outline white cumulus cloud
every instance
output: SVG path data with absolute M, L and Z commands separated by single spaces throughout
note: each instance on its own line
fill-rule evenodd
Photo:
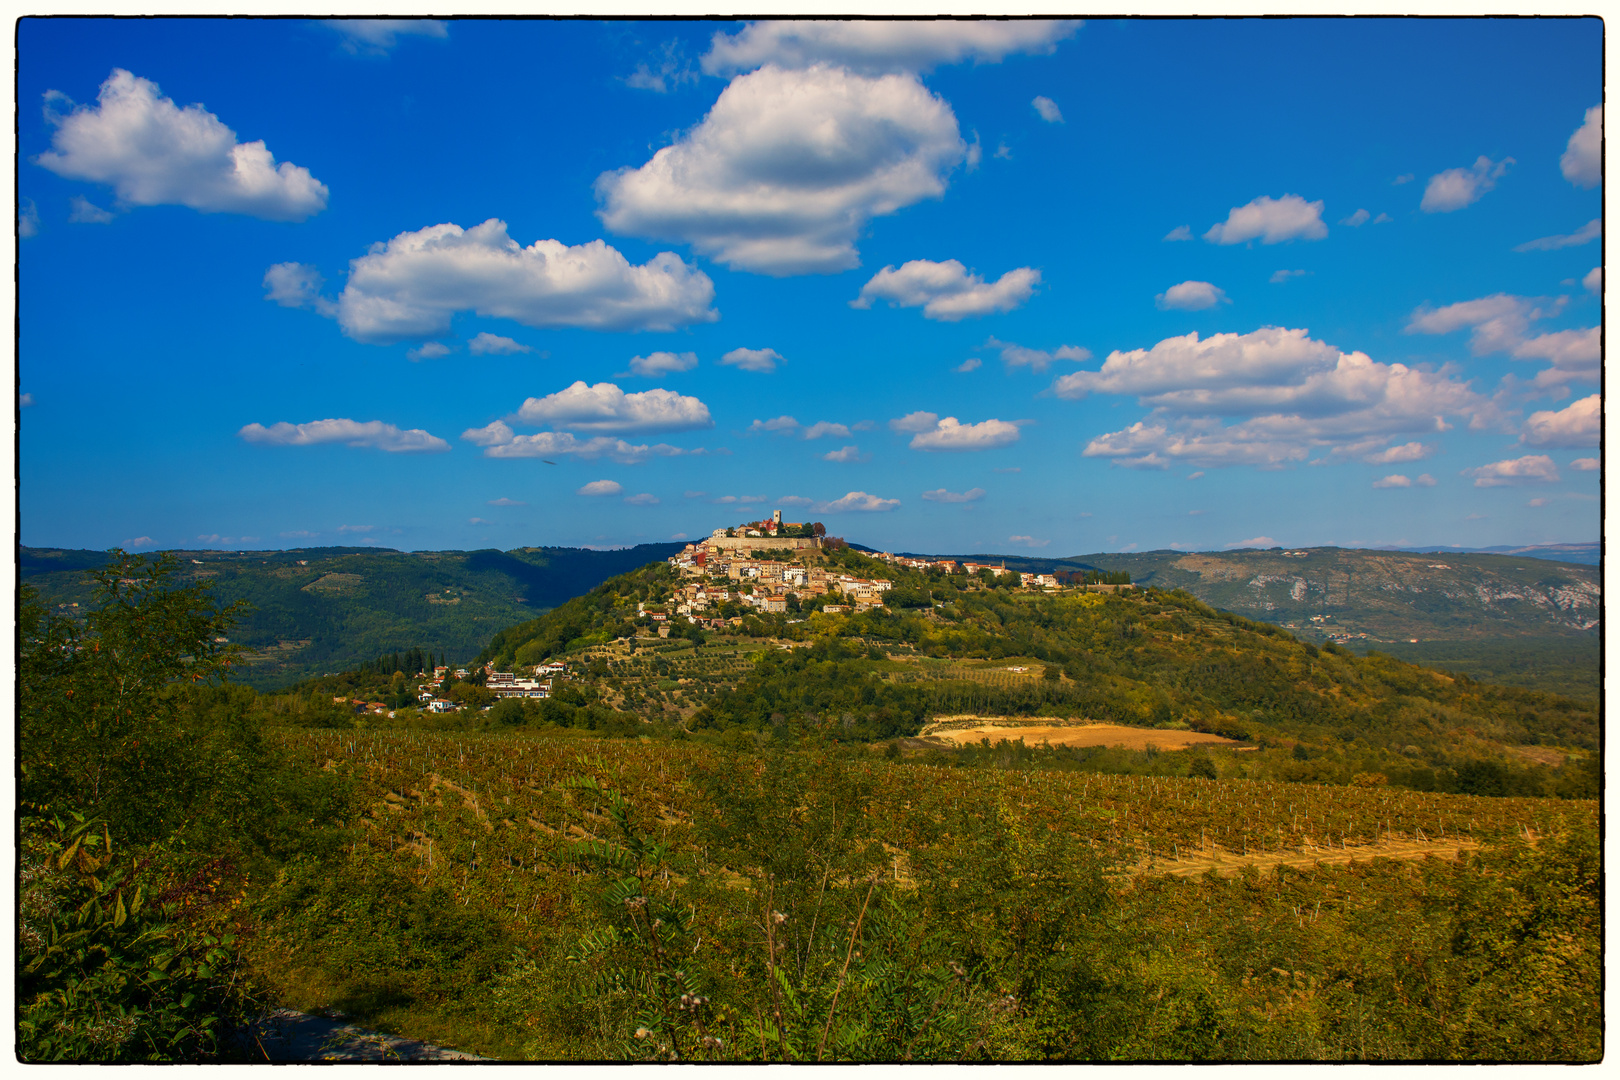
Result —
M 298 446 L 341 443 L 354 447 L 374 448 L 392 453 L 434 453 L 448 451 L 451 444 L 421 429 L 403 430 L 394 425 L 378 421 L 361 422 L 350 419 L 327 419 L 301 424 L 279 422 L 267 427 L 257 423 L 247 424 L 237 434 L 247 442 L 267 445 Z
M 1027 367 L 1038 373 L 1043 372 L 1055 361 L 1061 360 L 1079 363 L 1091 359 L 1092 355 L 1089 349 L 1064 344 L 1051 351 L 1033 349 L 1012 343 L 1002 342 L 991 336 L 983 347 L 1000 349 L 1002 360 L 1009 369 Z
M 943 488 L 923 492 L 920 497 L 926 501 L 953 504 L 974 502 L 983 498 L 986 494 L 985 488 L 974 487 L 964 492 L 955 493 Z
M 977 358 L 969 358 L 956 366 L 953 370 L 958 373 L 967 373 L 976 370 L 982 366 L 982 361 Z
M 1600 394 L 1593 394 L 1557 411 L 1548 410 L 1535 412 L 1525 421 L 1521 438 L 1524 443 L 1534 446 L 1561 447 L 1566 448 L 1598 446 L 1602 431 L 1602 403 Z
M 1495 187 L 1497 181 L 1515 161 L 1510 157 L 1494 163 L 1482 154 L 1471 168 L 1453 168 L 1437 174 L 1428 181 L 1420 207 L 1425 212 L 1452 212 L 1472 204 Z
M 1602 104 L 1587 109 L 1582 125 L 1571 135 L 1565 151 L 1560 160 L 1562 174 L 1570 182 L 1578 187 L 1587 188 L 1596 186 L 1602 181 L 1602 164 L 1601 160 L 1603 129 L 1602 120 Z
M 1373 482 L 1372 487 L 1377 488 L 1407 488 L 1412 486 L 1412 480 L 1407 476 L 1400 474 L 1391 474 Z
M 47 94 L 46 119 L 55 126 L 51 149 L 39 155 L 35 162 L 61 176 L 111 185 L 121 203 L 145 206 L 176 203 L 204 212 L 238 213 L 271 220 L 300 221 L 326 208 L 329 191 L 304 168 L 285 162 L 278 164 L 262 140 L 239 144 L 235 133 L 199 103 L 180 109 L 153 82 L 116 68 L 100 88 L 96 107 L 79 106 L 63 117 L 50 106 L 63 97 L 54 91 Z
M 438 359 L 450 354 L 453 350 L 448 346 L 436 341 L 429 341 L 416 348 L 408 350 L 406 354 L 408 360 L 416 362 L 426 359 Z
M 329 317 L 336 315 L 336 305 L 320 293 L 325 280 L 314 266 L 295 262 L 273 264 L 266 272 L 262 280 L 266 293 L 265 299 L 285 307 L 298 308 L 310 307 Z
M 1373 464 L 1391 464 L 1417 461 L 1425 459 L 1435 452 L 1435 446 L 1415 441 L 1410 441 L 1400 445 L 1391 446 L 1383 450 L 1362 456 L 1361 460 Z
M 822 459 L 830 462 L 841 463 L 855 463 L 869 460 L 870 455 L 862 455 L 857 445 L 847 445 L 841 448 L 822 455 Z
M 1227 545 L 1227 548 L 1243 548 L 1247 547 L 1262 548 L 1278 546 L 1274 538 L 1262 535 L 1246 540 L 1240 541 Z
M 1572 234 L 1547 236 L 1518 245 L 1513 250 L 1521 253 L 1536 250 L 1556 250 L 1569 247 L 1580 246 L 1597 239 L 1602 235 L 1602 219 L 1593 219 Z
M 778 363 L 784 363 L 785 359 L 773 348 L 755 349 L 739 347 L 724 354 L 719 362 L 723 365 L 736 367 L 742 370 L 759 373 L 768 373 L 774 371 Z
M 1447 430 L 1446 416 L 1464 416 L 1477 426 L 1498 419 L 1489 401 L 1447 374 L 1376 362 L 1361 352 L 1346 352 L 1309 336 L 1308 330 L 1265 327 L 1246 334 L 1217 334 L 1201 340 L 1196 333 L 1164 339 L 1152 348 L 1111 352 L 1099 371 L 1080 371 L 1058 378 L 1052 388 L 1059 397 L 1075 399 L 1094 393 L 1134 396 L 1153 413 L 1130 427 L 1093 438 L 1082 453 L 1131 467 L 1166 468 L 1173 464 L 1278 466 L 1305 459 L 1313 448 L 1332 448 L 1337 455 L 1371 455 L 1392 436 Z M 1221 417 L 1241 418 L 1237 424 L 1222 425 Z
M 1460 475 L 1473 477 L 1475 487 L 1489 487 L 1515 485 L 1526 483 L 1547 483 L 1560 481 L 1560 476 L 1552 459 L 1545 455 L 1528 455 L 1520 458 L 1500 461 L 1474 468 L 1462 470 Z
M 600 239 L 572 247 L 555 240 L 538 240 L 525 249 L 509 237 L 504 221 L 490 219 L 468 230 L 449 222 L 398 235 L 351 262 L 348 281 L 338 301 L 337 318 L 345 333 L 361 342 L 383 342 L 445 334 L 456 312 L 471 311 L 486 317 L 506 318 L 530 327 L 574 327 L 601 330 L 671 329 L 677 326 L 717 320 L 719 314 L 711 308 L 714 284 L 706 275 L 671 252 L 662 252 L 638 267 Z
M 1036 96 L 1031 104 L 1043 120 L 1049 123 L 1063 123 L 1063 117 L 1057 104 L 1050 98 L 1043 96 Z
M 480 332 L 468 342 L 468 351 L 473 355 L 508 355 L 533 352 L 532 347 L 520 343 L 511 338 L 487 332 Z
M 462 433 L 461 438 L 478 446 L 485 447 L 500 445 L 512 442 L 514 435 L 513 430 L 504 422 L 497 420 L 483 427 L 468 429 Z
M 1230 301 L 1223 290 L 1209 282 L 1189 280 L 1171 287 L 1155 297 L 1156 306 L 1162 310 L 1203 310 Z
M 1582 285 L 1588 291 L 1598 295 L 1602 292 L 1603 272 L 1602 267 L 1595 267 L 1582 278 Z
M 712 427 L 713 423 L 707 406 L 697 398 L 662 389 L 627 394 L 615 384 L 603 382 L 591 386 L 580 380 L 563 390 L 543 397 L 526 399 L 517 414 L 518 419 L 531 424 L 548 424 L 556 428 L 590 432 L 665 432 L 691 430 Z
M 1548 389 L 1576 381 L 1598 381 L 1601 363 L 1601 327 L 1580 328 L 1528 336 L 1533 321 L 1555 315 L 1563 308 L 1563 301 L 1549 303 L 1507 294 L 1495 295 L 1456 303 L 1436 309 L 1424 305 L 1413 312 L 1404 331 L 1408 333 L 1444 334 L 1467 328 L 1471 330 L 1470 351 L 1477 356 L 1503 351 L 1516 360 L 1549 360 L 1553 366 L 1538 373 L 1533 382 L 1537 388 Z
M 639 355 L 632 358 L 629 363 L 631 372 L 642 377 L 652 377 L 689 371 L 698 365 L 698 358 L 694 352 L 676 353 L 665 351 L 655 351 L 644 357 Z
M 894 307 L 923 307 L 925 317 L 942 321 L 956 321 L 967 317 L 1014 310 L 1028 300 L 1041 280 L 1040 271 L 1027 267 L 1010 270 L 992 284 L 970 271 L 959 261 L 953 259 L 942 262 L 911 260 L 898 267 L 886 266 L 864 285 L 859 296 L 849 306 L 861 309 L 870 308 L 874 299 L 886 300 Z
M 1586 457 L 1576 459 L 1570 462 L 1570 469 L 1577 471 L 1601 471 L 1601 461 L 1597 458 Z
M 747 434 L 771 433 L 776 434 L 788 434 L 797 430 L 800 425 L 792 416 L 783 415 L 773 419 L 764 421 L 758 419 L 754 420 L 746 431 Z
M 901 504 L 899 499 L 885 499 L 860 491 L 853 491 L 834 501 L 816 503 L 813 508 L 820 513 L 857 512 L 886 512 L 897 508 Z
M 703 121 L 642 166 L 603 173 L 595 183 L 602 221 L 612 230 L 630 235 L 680 240 L 731 268 L 779 276 L 839 272 L 860 264 L 855 241 L 868 220 L 944 194 L 946 175 L 968 152 L 949 104 L 928 91 L 914 75 L 862 76 L 837 67 L 815 66 L 798 71 L 770 66 L 732 80 Z
M 938 426 L 939 417 L 937 413 L 922 411 L 916 411 L 905 416 L 890 420 L 888 425 L 892 431 L 903 433 L 919 433 L 932 430 Z
M 1190 227 L 1186 225 L 1181 225 L 1174 228 L 1161 239 L 1168 242 L 1191 241 L 1194 237 Z
M 1259 239 L 1266 245 L 1298 239 L 1319 240 L 1328 236 L 1327 226 L 1321 221 L 1324 201 L 1308 202 L 1300 195 L 1285 194 L 1278 200 L 1262 195 L 1244 206 L 1232 208 L 1226 221 L 1213 225 L 1204 235 L 1205 240 L 1214 243 L 1228 245 Z
M 730 75 L 771 64 L 784 68 L 803 68 L 825 61 L 870 74 L 901 71 L 926 71 L 938 65 L 963 62 L 994 63 L 1013 53 L 1048 54 L 1082 24 L 1069 20 L 975 20 L 893 21 L 875 20 L 853 21 L 755 21 L 734 34 L 716 33 L 701 63 L 705 72 L 712 75 Z
M 590 482 L 577 489 L 576 494 L 596 497 L 617 495 L 622 493 L 623 489 L 622 485 L 616 481 L 604 479 Z
M 703 449 L 685 450 L 666 444 L 632 444 L 622 439 L 604 435 L 582 440 L 567 432 L 544 431 L 529 435 L 516 435 L 505 422 L 495 421 L 485 427 L 469 429 L 461 434 L 462 439 L 484 448 L 484 457 L 509 459 L 547 459 L 563 456 L 571 456 L 581 460 L 594 460 L 605 457 L 622 464 L 638 464 L 655 457 L 701 456 L 710 452 Z
M 1340 224 L 1346 226 L 1359 228 L 1373 217 L 1365 208 L 1360 208 L 1348 217 L 1340 220 Z
M 659 505 L 660 501 L 656 496 L 649 493 L 639 493 L 639 494 L 628 496 L 623 501 L 629 505 L 642 506 L 652 506 Z
M 1020 434 L 1018 424 L 997 419 L 990 419 L 974 424 L 963 424 L 955 417 L 938 418 L 929 428 L 916 429 L 909 444 L 911 448 L 930 452 L 943 451 L 980 451 L 1002 447 L 1018 441 Z M 903 431 L 909 429 L 895 426 L 920 415 L 931 416 L 935 414 L 911 414 L 911 416 L 890 423 L 891 428 Z
M 1302 270 L 1277 270 L 1268 279 L 1269 283 L 1278 284 L 1285 283 L 1294 278 L 1310 275 L 1312 271 Z
M 18 204 L 17 225 L 18 238 L 25 239 L 38 235 L 41 226 L 37 206 L 32 199 L 21 199 Z
M 498 507 L 504 507 L 523 506 L 528 504 L 523 501 L 510 499 L 506 497 L 487 501 L 487 505 Z
M 1010 535 L 1007 540 L 1012 543 L 1034 548 L 1043 547 L 1047 546 L 1051 541 L 1047 539 L 1038 539 L 1028 535 Z
M 827 436 L 839 438 L 850 438 L 850 428 L 843 424 L 825 421 L 820 421 L 805 429 L 802 437 L 806 440 L 812 440 Z

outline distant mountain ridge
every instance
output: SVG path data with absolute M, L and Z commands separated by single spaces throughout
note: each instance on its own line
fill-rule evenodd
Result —
M 1452 546 L 1423 546 L 1378 548 L 1369 550 L 1385 550 L 1411 552 L 1439 552 L 1469 554 L 1476 553 L 1489 554 L 1521 555 L 1541 559 L 1595 565 L 1600 564 L 1603 545 L 1599 542 L 1546 544 L 1516 547 L 1508 546 L 1498 546 L 1475 548 Z

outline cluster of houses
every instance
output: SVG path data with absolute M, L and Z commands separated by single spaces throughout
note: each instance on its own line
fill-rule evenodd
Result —
M 740 624 L 742 618 L 720 619 L 705 614 L 725 602 L 751 606 L 762 613 L 786 613 L 789 595 L 808 596 L 839 593 L 850 603 L 823 605 L 828 612 L 850 610 L 862 611 L 883 605 L 882 594 L 893 586 L 888 579 L 868 579 L 822 567 L 751 558 L 748 550 L 712 544 L 713 537 L 699 544 L 688 544 L 684 550 L 668 560 L 684 579 L 673 602 L 673 613 L 697 624 L 717 627 Z M 669 613 L 640 604 L 637 615 L 650 615 L 655 624 L 667 623 Z M 662 636 L 668 636 L 667 625 L 661 628 Z
M 974 577 L 986 569 L 998 577 L 1010 574 L 1018 574 L 1022 587 L 1050 589 L 1059 587 L 1060 583 L 1055 575 L 1020 572 L 1008 569 L 1004 564 L 991 564 L 968 561 L 957 562 L 951 559 L 931 559 L 918 557 L 898 556 L 885 552 L 875 553 L 872 557 L 891 564 L 924 572 L 937 567 L 947 574 L 963 573 Z
M 485 664 L 482 670 L 485 677 L 484 688 L 499 699 L 512 697 L 542 699 L 550 697 L 556 680 L 570 678 L 568 667 L 564 662 L 552 662 L 534 666 L 531 677 L 525 677 L 508 672 L 496 671 L 492 663 Z M 431 680 L 419 688 L 418 699 L 428 711 L 439 713 L 454 711 L 458 706 L 452 701 L 436 697 L 430 686 L 441 683 L 450 669 L 446 665 L 434 668 Z M 464 668 L 456 668 L 456 678 L 466 678 L 469 672 Z
M 707 614 L 723 603 L 745 604 L 763 613 L 786 613 L 789 595 L 815 596 L 839 592 L 848 602 L 822 605 L 823 612 L 865 611 L 883 605 L 883 593 L 892 588 L 892 581 L 880 578 L 870 579 L 818 566 L 753 557 L 756 552 L 813 549 L 824 546 L 824 535 L 803 536 L 804 525 L 783 522 L 778 509 L 771 518 L 734 527 L 717 529 L 708 537 L 690 544 L 667 561 L 684 579 L 670 606 L 638 604 L 638 616 L 651 618 L 661 636 L 668 637 L 670 616 L 685 617 L 689 622 L 722 630 L 728 625 L 740 625 L 742 618 L 723 619 Z M 1056 575 L 1021 573 L 1000 565 L 966 561 L 898 556 L 885 552 L 872 556 L 892 565 L 925 572 L 936 567 L 949 574 L 976 574 L 985 569 L 998 576 L 1016 573 L 1023 587 L 1049 589 L 1060 586 Z

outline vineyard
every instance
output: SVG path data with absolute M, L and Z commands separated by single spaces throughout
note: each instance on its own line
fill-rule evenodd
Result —
M 789 1047 L 792 1019 L 745 1016 L 753 963 L 764 934 L 793 884 L 773 844 L 827 845 L 800 870 L 842 916 L 839 934 L 891 965 L 910 934 L 940 933 L 941 900 L 969 920 L 1018 920 L 1051 889 L 1091 896 L 1125 971 L 1141 976 L 1158 961 L 1145 932 L 1174 914 L 1185 946 L 1202 954 L 1235 932 L 1222 906 L 1240 902 L 1249 966 L 1275 950 L 1277 934 L 1313 936 L 1320 964 L 1294 957 L 1281 965 L 1298 1013 L 1302 987 L 1326 991 L 1336 979 L 1330 944 L 1373 912 L 1417 905 L 1433 930 L 1435 890 L 1483 886 L 1486 863 L 1528 859 L 1543 873 L 1596 833 L 1596 805 L 1590 802 L 1453 796 L 1367 787 L 949 768 L 883 761 L 872 754 L 805 750 L 738 758 L 697 743 L 548 736 L 287 730 L 280 737 L 297 759 L 351 780 L 356 808 L 342 867 L 322 883 L 289 878 L 267 901 L 255 965 L 275 978 L 294 1005 L 335 1005 L 421 1037 L 462 1038 L 458 1048 L 505 1058 L 669 1055 L 682 1034 L 700 1043 L 693 1016 L 676 1009 L 658 1021 L 659 989 L 620 969 L 610 990 L 569 1012 L 568 1024 L 528 1008 L 598 970 L 581 950 L 624 953 L 635 929 L 622 918 L 636 896 L 682 915 L 713 966 L 689 957 L 681 974 L 717 1001 L 732 987 L 730 1020 L 709 1017 L 707 1058 L 815 1056 Z M 478 926 L 479 955 L 458 954 L 450 980 L 426 958 L 384 958 L 358 935 L 390 901 L 338 892 L 332 882 L 390 882 L 397 893 L 439 898 L 459 927 Z M 1231 972 L 1232 957 L 1209 957 L 1231 1028 L 1207 1052 L 1270 1054 L 1305 1030 L 1242 1016 L 1284 985 Z M 1027 942 L 1000 940 L 1001 956 L 983 955 L 957 979 L 961 1008 L 1015 997 Z M 994 1015 L 982 1049 L 992 1059 L 1052 1053 L 1028 1040 L 1048 1017 L 1032 1002 Z M 857 905 L 876 891 L 906 929 L 887 943 L 874 925 L 850 937 Z M 1383 1030 L 1364 1056 L 1428 1056 L 1423 1032 Z M 1313 1056 L 1358 1057 L 1319 1029 L 1324 1016 L 1311 1013 Z M 979 947 L 947 931 L 939 963 L 965 965 Z M 810 963 L 789 984 L 800 996 L 839 981 Z M 886 1013 L 902 990 L 888 984 L 882 1001 L 857 995 L 852 984 L 844 1007 Z M 989 846 L 1021 866 L 991 886 L 982 862 Z M 1581 978 L 1595 977 L 1595 938 L 1565 958 Z M 1143 1047 L 1104 1039 L 1079 1055 L 1139 1055 Z M 743 813 L 741 840 L 717 825 L 726 797 Z M 1376 939 L 1355 943 L 1388 969 L 1366 979 L 1401 978 Z M 811 927 L 797 947 L 808 957 L 827 945 Z M 792 791 L 820 768 L 826 782 L 799 788 L 804 806 L 774 787 Z M 817 836 L 819 815 L 845 816 L 829 836 Z M 1597 999 L 1587 997 L 1577 1027 L 1590 1031 Z M 1011 924 L 983 928 L 988 941 L 1011 933 Z M 614 900 L 603 909 L 602 860 Z M 1226 863 L 1230 884 L 1203 874 Z M 488 979 L 499 989 L 486 997 L 472 988 Z

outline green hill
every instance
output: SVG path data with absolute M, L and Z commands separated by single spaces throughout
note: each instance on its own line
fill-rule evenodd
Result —
M 1600 568 L 1521 555 L 1376 551 L 1328 547 L 1194 553 L 1171 551 L 1090 554 L 1058 559 L 992 556 L 957 556 L 1025 571 L 1124 570 L 1140 585 L 1185 590 L 1213 607 L 1280 625 L 1305 640 L 1338 643 L 1361 654 L 1371 650 L 1487 680 L 1596 698 L 1598 692 L 1602 603 Z
M 183 568 L 182 583 L 208 581 L 220 605 L 241 600 L 253 605 L 233 630 L 233 641 L 251 650 L 241 680 L 262 689 L 281 687 L 316 674 L 343 670 L 386 653 L 417 648 L 463 660 L 477 652 L 497 630 L 545 611 L 613 576 L 680 550 L 681 544 L 651 544 L 617 550 L 534 547 L 503 551 L 404 552 L 369 548 L 316 548 L 282 551 L 174 551 Z M 22 581 L 38 589 L 46 606 L 69 614 L 91 597 L 82 571 L 107 563 L 104 552 L 20 547 L 19 564 Z
M 1421 789 L 1444 785 L 1490 761 L 1492 782 L 1549 792 L 1567 779 L 1571 791 L 1589 786 L 1584 771 L 1565 772 L 1567 758 L 1594 761 L 1599 731 L 1597 705 L 1565 696 L 1489 684 L 1412 665 L 1376 652 L 1363 657 L 1330 642 L 1319 647 L 1269 623 L 1214 609 L 1187 592 L 1150 587 L 1116 594 L 1070 590 L 1054 595 L 1018 590 L 972 578 L 892 568 L 849 550 L 830 557 L 854 572 L 893 580 L 888 607 L 859 614 L 746 615 L 740 627 L 717 639 L 683 626 L 687 640 L 641 638 L 632 652 L 611 643 L 651 627 L 636 605 L 666 601 L 678 583 L 673 570 L 658 564 L 615 578 L 547 614 L 497 634 L 480 658 L 504 667 L 570 654 L 583 661 L 585 699 L 692 731 L 769 733 L 787 726 L 829 730 L 842 738 L 873 740 L 915 737 L 928 720 L 944 715 L 1041 717 L 1218 734 L 1259 748 L 1241 769 L 1278 779 L 1349 782 L 1360 772 Z

